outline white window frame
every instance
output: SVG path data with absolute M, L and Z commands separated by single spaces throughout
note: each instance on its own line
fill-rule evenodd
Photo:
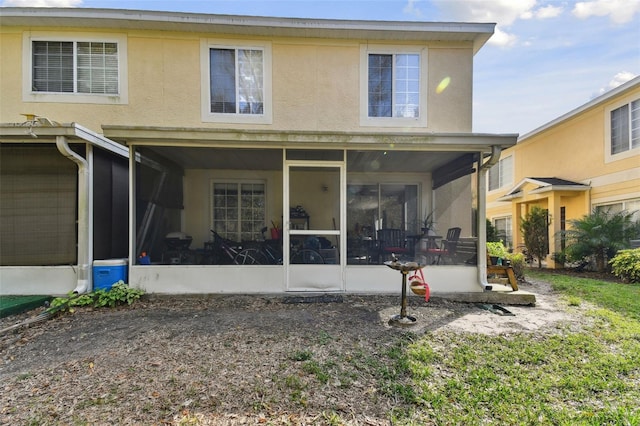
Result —
M 615 206 L 620 206 L 620 208 L 615 208 L 611 211 L 616 212 L 623 211 L 634 212 L 633 220 L 640 220 L 640 198 L 635 198 L 631 199 L 628 199 L 606 202 L 592 205 L 594 209 L 611 209 Z
M 100 33 L 86 35 L 52 32 L 28 32 L 23 35 L 22 65 L 23 80 L 22 89 L 24 102 L 69 103 L 100 104 L 128 104 L 128 87 L 127 36 L 122 34 Z M 41 92 L 32 90 L 33 74 L 33 57 L 32 46 L 34 41 L 67 42 L 87 42 L 116 43 L 118 47 L 118 94 L 82 93 L 58 92 Z
M 420 46 L 370 45 L 372 44 L 362 44 L 360 47 L 360 125 L 365 126 L 388 127 L 427 127 L 427 91 L 428 51 L 426 47 Z M 395 54 L 415 54 L 419 55 L 420 70 L 419 85 L 419 117 L 369 117 L 368 85 L 369 79 L 369 54 L 397 55 Z
M 241 224 L 242 220 L 241 211 L 241 186 L 245 184 L 255 184 L 262 185 L 264 189 L 264 208 L 263 210 L 264 226 L 266 226 L 267 203 L 267 181 L 258 179 L 253 180 L 239 179 L 212 179 L 210 182 L 209 198 L 210 214 L 210 229 L 215 230 L 215 221 L 214 190 L 216 184 L 234 184 L 238 186 L 239 195 L 237 208 L 238 210 L 238 228 L 236 236 L 222 235 L 235 241 L 241 241 Z
M 513 155 L 508 155 L 507 157 L 501 158 L 497 164 L 490 168 L 487 174 L 487 188 L 489 192 L 497 191 L 513 184 L 514 170 L 514 160 Z M 494 188 L 491 188 L 491 180 L 490 178 L 492 173 L 498 172 L 498 186 Z M 508 159 L 511 162 L 509 176 L 505 176 L 505 170 L 504 172 L 505 163 Z
M 513 247 L 513 242 L 512 215 L 498 217 L 492 218 L 492 223 L 498 234 L 500 230 L 497 225 L 497 222 L 504 220 L 505 222 L 505 226 L 504 230 L 506 235 L 505 236 L 506 240 L 503 240 L 504 245 L 508 247 Z
M 202 39 L 201 42 L 201 118 L 202 122 L 242 124 L 272 124 L 272 50 L 271 43 L 267 41 L 250 41 L 215 39 Z M 263 83 L 264 87 L 263 100 L 263 114 L 217 113 L 211 113 L 210 66 L 210 48 L 229 49 L 253 49 L 263 51 Z
M 634 101 L 640 108 L 640 98 L 634 97 L 627 97 L 605 108 L 604 120 L 605 122 L 604 149 L 605 163 L 607 163 L 633 157 L 640 154 L 640 145 L 632 148 L 632 121 L 631 108 Z M 611 116 L 612 112 L 626 105 L 629 107 L 629 138 L 628 143 L 629 145 L 627 150 L 614 154 L 611 153 L 612 145 L 612 139 Z M 640 128 L 635 130 L 640 132 Z

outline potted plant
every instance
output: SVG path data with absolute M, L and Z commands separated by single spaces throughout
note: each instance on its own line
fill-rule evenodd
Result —
M 423 225 L 421 229 L 423 235 L 435 235 L 435 229 L 434 211 L 432 211 L 423 219 L 422 224 Z
M 505 262 L 508 258 L 509 254 L 507 250 L 502 241 L 496 242 L 487 242 L 486 245 L 487 249 L 487 253 L 491 259 L 492 264 L 497 265 L 507 263 Z

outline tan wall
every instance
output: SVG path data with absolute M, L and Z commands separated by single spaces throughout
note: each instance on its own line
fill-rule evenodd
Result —
M 0 90 L 2 94 L 2 107 L 0 111 L 0 122 L 23 122 L 21 113 L 30 112 L 60 122 L 75 122 L 101 133 L 101 124 L 120 125 L 235 128 L 238 124 L 224 124 L 206 123 L 201 120 L 201 41 L 213 35 L 203 34 L 131 31 L 127 33 L 111 33 L 115 35 L 127 34 L 128 64 L 128 103 L 123 105 L 110 105 L 70 103 L 24 102 L 22 98 L 23 68 L 15 64 L 23 64 L 23 31 L 19 28 L 2 28 L 2 66 L 0 73 Z M 242 124 L 242 128 L 282 130 L 286 129 L 353 131 L 362 130 L 359 123 L 360 81 L 360 40 L 276 39 L 272 41 L 273 124 Z M 434 42 L 428 45 L 427 128 L 383 128 L 367 127 L 367 131 L 471 131 L 472 61 L 472 48 L 467 45 L 445 45 Z M 54 29 L 43 29 L 37 34 L 64 35 L 80 38 L 93 33 L 84 30 L 59 32 Z M 436 86 L 445 77 L 450 77 L 452 83 L 440 94 L 436 94 Z M 99 34 L 111 34 L 101 30 Z
M 183 231 L 193 237 L 192 248 L 203 247 L 203 243 L 211 239 L 211 181 L 216 180 L 232 180 L 239 181 L 243 180 L 262 181 L 266 182 L 266 211 L 267 225 L 272 220 L 280 222 L 282 215 L 282 173 L 278 171 L 218 170 L 187 169 L 185 173 L 184 186 L 184 222 Z

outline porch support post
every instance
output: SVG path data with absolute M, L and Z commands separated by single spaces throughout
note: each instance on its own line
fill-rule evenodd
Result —
M 129 211 L 129 243 L 128 276 L 131 277 L 131 268 L 135 263 L 137 259 L 136 247 L 137 243 L 136 238 L 136 197 L 137 195 L 135 190 L 136 186 L 135 178 L 136 174 L 136 155 L 134 146 L 129 146 Z
M 488 170 L 499 161 L 501 152 L 501 147 L 493 145 L 491 151 L 491 155 L 489 159 L 483 163 L 483 153 L 479 152 L 479 161 L 477 187 L 477 197 L 478 203 L 477 208 L 478 212 L 477 217 L 478 240 L 477 253 L 478 281 L 485 290 L 491 290 L 492 286 L 488 283 L 487 278 L 486 240 L 486 185 Z

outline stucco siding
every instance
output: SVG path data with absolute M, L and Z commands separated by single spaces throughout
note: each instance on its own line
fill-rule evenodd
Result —
M 0 87 L 3 94 L 3 107 L 0 113 L 0 122 L 22 122 L 21 113 L 29 112 L 60 122 L 77 122 L 94 131 L 101 132 L 101 125 L 114 123 L 127 126 L 198 127 L 237 128 L 238 123 L 207 123 L 201 119 L 202 100 L 208 88 L 203 86 L 201 71 L 207 60 L 200 45 L 214 36 L 217 43 L 233 46 L 241 41 L 246 44 L 249 40 L 210 34 L 147 31 L 111 32 L 66 28 L 62 31 L 51 28 L 39 29 L 36 33 L 54 40 L 61 35 L 69 39 L 88 37 L 121 37 L 126 49 L 126 63 L 121 65 L 121 83 L 126 85 L 128 98 L 119 104 L 105 98 L 105 103 L 44 102 L 24 99 L 21 93 L 28 74 L 25 70 L 29 62 L 29 30 L 16 27 L 2 31 L 3 63 L 21 63 L 22 67 L 2 67 Z M 359 119 L 360 110 L 362 67 L 360 50 L 363 40 L 275 39 L 256 38 L 256 42 L 270 45 L 272 122 L 265 124 L 242 124 L 245 129 L 362 131 Z M 367 126 L 369 131 L 402 131 L 467 132 L 471 130 L 472 106 L 472 71 L 473 49 L 469 43 L 449 44 L 430 42 L 418 45 L 414 43 L 406 45 L 420 48 L 426 57 L 425 86 L 426 107 L 420 112 L 427 115 L 426 126 L 410 127 Z M 443 91 L 437 92 L 438 84 L 447 77 L 450 82 Z

